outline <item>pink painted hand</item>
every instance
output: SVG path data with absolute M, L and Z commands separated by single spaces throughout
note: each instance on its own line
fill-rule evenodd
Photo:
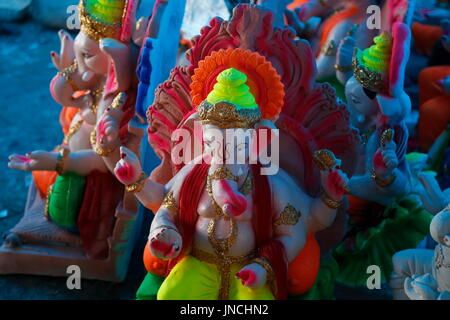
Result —
M 125 185 L 129 185 L 135 183 L 139 178 L 142 172 L 142 169 L 140 161 L 136 154 L 127 148 L 122 146 L 120 148 L 120 152 L 121 160 L 118 161 L 115 167 L 114 172 L 118 180 Z
M 63 30 L 59 30 L 58 34 L 61 44 L 60 53 L 58 54 L 52 50 L 50 54 L 52 61 L 57 70 L 61 71 L 69 67 L 73 62 L 75 58 L 74 41 L 70 34 Z
M 348 192 L 348 186 L 349 180 L 347 176 L 340 168 L 341 160 L 336 158 L 332 152 L 326 149 L 322 149 L 314 153 L 314 160 L 317 166 L 320 170 L 321 176 L 321 184 L 325 194 L 329 196 L 333 200 L 339 202 L 342 200 L 346 192 Z
M 54 170 L 56 167 L 58 159 L 58 154 L 53 152 L 41 151 L 36 151 L 29 153 L 25 156 L 14 154 L 9 157 L 8 167 L 13 169 L 25 171 L 30 171 L 41 170 L 45 171 L 50 170 Z
M 259 288 L 265 285 L 267 281 L 267 273 L 265 269 L 259 263 L 253 263 L 246 266 L 239 271 L 235 276 L 237 279 L 241 279 L 242 285 L 252 288 Z
M 155 257 L 163 260 L 176 258 L 180 254 L 182 246 L 182 240 L 181 236 L 178 231 L 171 228 L 163 227 L 154 230 L 149 237 L 149 246 L 152 253 Z
M 124 115 L 124 113 L 122 109 L 126 102 L 126 93 L 119 93 L 108 108 L 104 112 L 97 126 L 97 144 L 103 149 L 114 149 L 120 144 L 119 137 L 119 129 L 120 123 Z
M 392 135 L 391 139 L 379 148 L 373 157 L 373 167 L 378 178 L 382 178 L 383 179 L 389 177 L 397 167 L 399 162 L 398 163 L 398 158 L 396 154 L 396 144 L 393 139 L 395 137 Z
M 333 200 L 339 202 L 343 199 L 348 189 L 349 180 L 346 174 L 341 170 L 337 168 L 328 171 L 321 171 L 321 175 L 322 185 L 324 192 Z

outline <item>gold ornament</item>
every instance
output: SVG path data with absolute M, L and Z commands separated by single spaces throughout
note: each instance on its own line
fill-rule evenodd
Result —
M 235 105 L 225 102 L 220 102 L 213 105 L 205 101 L 198 107 L 198 113 L 203 125 L 209 124 L 214 125 L 222 129 L 239 128 L 247 129 L 252 128 L 261 120 L 261 113 L 259 109 L 237 109 Z
M 334 40 L 331 40 L 328 42 L 322 47 L 321 52 L 323 54 L 326 56 L 336 56 L 337 52 L 337 46 Z
M 378 186 L 383 187 L 381 188 L 387 187 L 392 184 L 395 180 L 396 179 L 396 175 L 394 171 L 389 177 L 385 178 L 379 178 L 376 173 L 375 170 L 376 169 L 372 169 L 371 177 L 375 182 Z
M 90 141 L 93 149 L 98 155 L 103 157 L 107 157 L 113 153 L 116 149 L 102 149 L 101 147 L 97 146 L 97 133 L 95 128 L 91 133 L 90 137 Z
M 125 188 L 127 192 L 136 193 L 140 192 L 143 188 L 147 179 L 146 173 L 142 172 L 139 178 L 136 182 L 126 186 L 126 188 Z
M 69 148 L 61 148 L 58 153 L 58 158 L 55 170 L 58 174 L 58 175 L 62 175 L 64 172 L 64 167 L 67 160 L 68 156 L 70 152 Z
M 353 69 L 351 65 L 344 67 L 337 64 L 335 64 L 334 67 L 336 71 L 342 72 L 344 73 L 352 71 Z
M 161 205 L 161 207 L 163 207 L 173 214 L 177 214 L 179 209 L 179 208 L 173 194 L 173 191 L 170 191 L 165 197 Z
M 70 66 L 59 72 L 57 74 L 65 78 L 66 80 L 70 85 L 73 92 L 75 92 L 79 91 L 79 90 L 76 85 L 74 80 L 71 77 L 72 74 L 76 72 L 78 68 L 77 62 L 75 59 L 72 64 Z
M 298 222 L 301 216 L 301 212 L 297 210 L 296 209 L 295 207 L 289 204 L 287 204 L 281 213 L 278 219 L 274 222 L 274 226 L 276 227 L 282 225 L 296 225 Z
M 336 209 L 340 207 L 342 205 L 342 201 L 336 201 L 331 198 L 331 197 L 326 194 L 326 192 L 322 192 L 321 197 L 321 199 L 325 205 L 332 209 Z
M 126 99 L 126 93 L 122 92 L 115 97 L 111 105 L 112 110 L 113 109 L 117 109 L 122 108 L 125 103 Z
M 392 141 L 394 134 L 394 130 L 392 129 L 386 129 L 382 134 L 381 139 L 380 137 L 380 142 L 383 148 L 386 144 Z
M 320 149 L 322 150 L 315 151 L 313 154 L 313 159 L 316 165 L 319 169 L 319 170 L 324 171 L 331 169 L 335 167 L 337 163 L 337 161 L 332 151 L 325 149 Z
M 231 180 L 237 182 L 238 182 L 239 178 L 233 175 L 233 174 L 228 168 L 224 167 L 221 167 L 217 169 L 211 174 L 210 175 L 210 179 L 213 180 Z

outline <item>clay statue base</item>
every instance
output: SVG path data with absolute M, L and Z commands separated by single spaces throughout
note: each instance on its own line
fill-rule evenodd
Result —
M 116 221 L 112 235 L 108 240 L 109 247 L 108 258 L 101 260 L 88 258 L 84 250 L 81 246 L 81 240 L 78 235 L 65 230 L 46 220 L 44 216 L 44 202 L 40 197 L 34 184 L 31 184 L 24 215 L 20 222 L 15 226 L 5 238 L 3 244 L 0 248 L 0 274 L 24 274 L 63 277 L 68 277 L 67 268 L 72 265 L 80 266 L 81 277 L 85 279 L 94 279 L 115 282 L 122 282 L 126 276 L 130 259 L 136 239 L 134 235 L 138 234 L 135 229 L 139 227 L 136 201 L 132 195 L 125 195 L 124 199 L 118 206 L 115 213 Z

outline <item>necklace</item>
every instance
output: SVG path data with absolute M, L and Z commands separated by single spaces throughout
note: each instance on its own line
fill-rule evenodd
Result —
M 81 119 L 77 121 L 77 122 L 70 126 L 69 130 L 68 131 L 63 140 L 63 144 L 65 145 L 69 144 L 69 143 L 71 139 L 80 129 L 84 121 L 85 120 Z M 78 112 L 77 116 L 79 114 Z
M 94 102 L 90 108 L 91 110 L 94 114 L 95 115 L 97 114 L 98 104 L 99 104 L 98 97 L 99 96 L 103 94 L 103 87 L 100 87 L 92 92 L 92 94 L 94 98 Z

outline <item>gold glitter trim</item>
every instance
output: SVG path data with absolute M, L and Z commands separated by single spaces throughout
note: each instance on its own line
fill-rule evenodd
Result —
M 66 135 L 63 140 L 63 144 L 66 145 L 68 145 L 72 137 L 80 130 L 82 125 L 84 121 L 85 120 L 81 119 L 74 124 L 70 127 Z
M 239 180 L 238 177 L 234 176 L 233 174 L 228 168 L 224 167 L 221 167 L 217 169 L 211 174 L 210 175 L 210 179 L 213 180 L 231 180 L 236 182 Z
M 173 214 L 177 214 L 179 210 L 179 208 L 173 194 L 173 191 L 170 191 L 165 197 L 161 205 L 161 207 L 163 207 L 165 208 Z
M 382 135 L 380 139 L 380 142 L 383 147 L 388 143 L 392 141 L 394 134 L 394 130 L 392 129 L 388 129 L 384 131 L 383 131 Z
M 373 179 L 378 186 L 383 187 L 381 188 L 387 187 L 392 184 L 395 180 L 396 179 L 396 175 L 394 171 L 389 177 L 382 179 L 384 178 L 379 178 L 376 174 L 375 169 L 372 168 L 371 178 Z
M 336 201 L 332 199 L 324 192 L 322 192 L 321 197 L 322 202 L 327 206 L 332 209 L 336 209 L 338 208 L 342 205 L 342 201 Z
M 139 178 L 136 182 L 126 186 L 126 188 L 125 188 L 127 192 L 138 193 L 138 192 L 142 191 L 143 188 L 147 179 L 147 175 L 143 172 L 142 172 Z
M 233 104 L 225 102 L 220 102 L 213 105 L 205 101 L 204 101 L 198 106 L 197 111 L 203 125 L 210 124 L 223 129 L 236 128 L 241 128 L 245 129 L 252 128 L 259 122 L 262 116 L 259 108 L 246 109 L 244 108 L 239 109 Z
M 90 17 L 89 13 L 86 10 L 84 4 L 84 0 L 82 0 L 79 5 L 79 9 L 81 26 L 81 31 L 87 35 L 94 41 L 99 41 L 104 38 L 108 38 L 119 39 L 121 31 L 122 25 L 122 21 L 120 24 L 112 26 L 99 22 Z M 123 17 L 126 15 L 126 4 Z
M 50 197 L 52 193 L 53 189 L 53 185 L 50 185 L 47 190 L 47 194 L 46 194 L 44 210 L 44 216 L 47 221 L 49 221 L 51 220 L 49 212 L 49 209 Z
M 221 286 L 219 290 L 219 300 L 226 300 L 229 298 L 230 282 L 231 275 L 230 274 L 232 265 L 246 265 L 250 263 L 255 255 L 253 252 L 248 255 L 240 256 L 218 255 L 212 254 L 196 248 L 193 248 L 190 255 L 197 259 L 206 263 L 212 264 L 216 266 L 221 276 Z
M 64 172 L 64 167 L 70 152 L 69 148 L 60 148 L 60 150 L 58 152 L 58 157 L 56 166 L 55 171 L 56 171 L 58 175 L 62 175 Z
M 77 62 L 75 59 L 72 64 L 68 67 L 57 73 L 59 75 L 65 78 L 65 79 L 69 84 L 70 85 L 73 92 L 80 91 L 75 83 L 75 82 L 71 77 L 72 74 L 76 72 L 78 68 Z
M 107 157 L 112 154 L 115 150 L 116 149 L 102 149 L 101 147 L 97 146 L 97 133 L 95 128 L 91 133 L 90 137 L 90 141 L 93 149 L 98 155 L 103 157 Z
M 296 209 L 296 208 L 289 204 L 287 204 L 281 213 L 279 217 L 274 223 L 273 225 L 276 227 L 282 225 L 296 225 L 298 222 L 301 216 L 301 212 Z
M 386 74 L 371 69 L 367 67 L 360 62 L 359 55 L 363 52 L 356 48 L 355 48 L 353 57 L 352 62 L 353 72 L 356 79 L 364 88 L 368 89 L 377 93 L 381 93 L 386 91 L 388 87 L 388 82 L 386 78 Z
M 321 171 L 325 171 L 330 169 L 336 166 L 337 162 L 333 152 L 327 149 L 320 149 L 322 150 L 315 151 L 313 154 L 313 159 L 316 165 Z
M 351 65 L 344 67 L 340 65 L 336 64 L 335 63 L 334 68 L 335 70 L 341 72 L 345 73 L 348 72 L 352 71 L 353 69 L 352 65 Z
M 336 56 L 337 52 L 337 46 L 334 40 L 331 40 L 328 42 L 322 47 L 321 52 L 323 54 L 326 56 Z

